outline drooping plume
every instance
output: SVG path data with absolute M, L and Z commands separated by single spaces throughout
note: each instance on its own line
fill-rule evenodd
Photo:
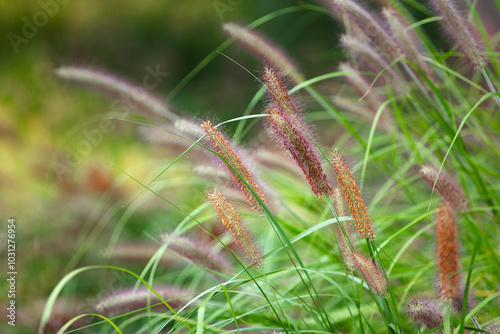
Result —
M 404 81 L 403 77 L 393 68 L 389 66 L 389 62 L 384 57 L 380 55 L 378 51 L 372 47 L 372 45 L 355 37 L 348 35 L 341 35 L 341 43 L 344 48 L 353 56 L 359 61 L 362 60 L 376 71 L 380 71 L 384 70 L 388 75 L 388 79 L 392 82 L 401 85 Z
M 456 232 L 456 228 L 453 215 L 453 210 L 448 202 L 442 202 L 438 211 L 437 226 L 438 248 L 438 255 L 440 274 L 440 296 L 442 301 L 448 302 L 452 302 L 453 298 L 458 296 L 460 293 L 460 280 L 459 271 L 458 248 Z
M 367 238 L 370 240 L 374 240 L 375 236 L 371 220 L 368 215 L 367 209 L 361 196 L 361 193 L 347 164 L 336 148 L 336 150 L 331 153 L 331 163 L 335 172 L 338 182 L 342 189 L 344 197 L 350 209 L 356 229 L 361 238 Z
M 358 253 L 352 253 L 352 260 L 356 269 L 360 271 L 368 285 L 373 289 L 373 291 L 379 295 L 384 295 L 387 290 L 387 283 L 385 278 L 383 274 L 374 264 L 371 260 L 367 258 L 363 255 Z
M 231 267 L 228 261 L 219 254 L 214 251 L 210 245 L 200 240 L 195 240 L 185 236 L 173 235 L 169 233 L 164 233 L 159 237 L 163 243 L 168 243 L 168 249 L 178 254 L 184 258 L 210 270 L 220 273 L 225 274 L 229 273 Z
M 319 197 L 332 195 L 332 188 L 324 171 L 322 165 L 316 146 L 310 136 L 310 132 L 301 117 L 297 105 L 289 95 L 288 91 L 274 70 L 266 67 L 264 79 L 267 85 L 272 102 L 267 108 L 267 122 L 270 132 L 281 145 L 288 150 L 297 164 L 301 169 L 310 185 L 314 194 Z
M 438 176 L 439 169 L 433 166 L 427 165 L 423 165 L 420 170 L 420 174 L 423 179 L 432 187 L 435 182 L 435 188 L 445 201 L 448 201 L 453 208 L 458 211 L 467 212 L 469 209 L 468 203 L 459 187 L 442 171 L 439 173 L 439 177 L 436 182 L 436 179 Z
M 364 8 L 354 0 L 334 0 L 329 2 L 329 5 L 333 15 L 337 18 L 341 20 L 345 18 L 349 19 L 350 24 L 354 25 L 365 34 L 367 38 L 383 52 L 387 54 L 392 62 L 402 56 L 402 51 L 392 37 L 380 23 L 374 15 Z
M 232 175 L 234 180 L 238 185 L 245 197 L 247 201 L 255 211 L 261 207 L 253 194 L 248 188 L 245 182 L 251 187 L 256 194 L 265 203 L 265 196 L 260 187 L 256 182 L 249 170 L 243 163 L 241 159 L 225 138 L 223 134 L 209 121 L 204 121 L 201 126 L 203 130 L 207 135 L 216 151 L 227 161 L 226 166 L 228 170 Z
M 392 34 L 398 42 L 404 53 L 406 58 L 416 65 L 421 71 L 425 73 L 427 77 L 432 79 L 434 75 L 427 65 L 422 59 L 421 49 L 423 48 L 423 44 L 413 30 L 409 30 L 410 24 L 402 14 L 398 10 L 391 6 L 389 6 L 384 8 L 382 13 L 392 32 Z
M 407 314 L 412 320 L 424 325 L 429 329 L 435 328 L 443 325 L 444 319 L 442 313 L 441 308 L 438 304 L 433 298 L 425 296 L 413 296 L 408 299 L 406 308 L 405 310 Z
M 165 102 L 159 99 L 147 91 L 146 87 L 139 87 L 135 85 L 108 73 L 88 68 L 84 68 L 68 66 L 56 69 L 55 74 L 62 79 L 90 87 L 96 91 L 118 99 L 117 102 L 119 102 L 127 107 L 150 114 L 152 116 L 158 116 L 163 117 L 172 121 L 176 121 L 179 117 L 170 111 L 170 109 Z M 122 106 L 113 106 L 115 108 Z
M 255 244 L 253 239 L 233 207 L 220 192 L 214 190 L 208 194 L 208 198 L 217 212 L 221 220 L 228 229 L 234 235 L 234 242 L 242 245 L 246 255 L 246 257 L 250 264 L 256 266 L 257 268 L 261 266 L 262 262 L 262 258 L 260 252 Z
M 223 29 L 228 35 L 239 43 L 257 57 L 275 68 L 279 68 L 284 74 L 288 76 L 296 83 L 303 81 L 304 79 L 293 62 L 289 58 L 286 54 L 271 42 L 261 35 L 247 28 L 235 23 L 231 22 L 223 24 Z
M 354 263 L 352 257 L 352 252 L 350 248 L 339 224 L 334 224 L 333 228 L 339 247 L 345 265 L 348 271 L 352 272 L 354 269 Z M 337 186 L 333 191 L 333 201 L 336 212 L 339 217 L 347 216 L 348 214 L 346 209 L 344 200 L 341 189 Z M 348 238 L 350 239 L 351 244 L 354 243 L 354 239 L 352 237 L 352 225 L 349 223 L 343 224 L 343 225 L 343 226 Z
M 447 33 L 454 41 L 462 52 L 467 62 L 478 72 L 486 64 L 486 59 L 483 53 L 484 46 L 480 40 L 476 35 L 473 26 L 469 23 L 464 15 L 459 12 L 451 0 L 431 0 L 430 3 L 434 11 L 441 16 L 443 25 Z
M 154 308 L 167 309 L 166 305 L 162 303 L 160 299 L 150 290 L 146 287 L 143 286 L 136 289 L 128 288 L 120 289 L 102 296 L 97 300 L 97 304 L 95 306 L 95 311 L 100 314 L 108 316 L 121 314 L 133 311 L 157 304 Z M 156 292 L 174 309 L 182 307 L 188 302 L 188 298 L 185 297 L 190 294 L 186 290 L 166 285 L 162 285 L 153 287 Z

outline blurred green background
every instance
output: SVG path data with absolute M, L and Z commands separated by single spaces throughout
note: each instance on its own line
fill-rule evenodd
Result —
M 247 24 L 277 10 L 305 3 L 294 1 L 126 1 L 68 1 L 62 5 L 55 1 L 4 2 L 0 5 L 1 27 L 1 52 L 0 133 L 2 137 L 1 201 L 6 214 L 33 209 L 43 185 L 32 180 L 43 180 L 47 172 L 49 160 L 69 143 L 65 137 L 71 128 L 111 109 L 111 100 L 94 93 L 58 80 L 53 74 L 55 68 L 66 65 L 88 66 L 109 71 L 140 85 L 148 67 L 159 68 L 169 76 L 152 92 L 165 99 L 187 74 L 227 38 L 221 32 L 222 20 Z M 256 80 L 228 59 L 219 55 L 169 101 L 180 113 L 204 117 L 215 114 L 222 120 L 241 115 L 258 87 Z M 280 16 L 262 25 L 258 30 L 268 36 L 295 57 L 296 61 L 309 77 L 334 69 L 336 53 L 335 26 L 327 15 L 309 10 L 303 10 Z M 224 52 L 256 75 L 260 72 L 261 64 L 240 47 L 233 45 Z M 53 17 L 42 15 L 44 4 L 52 4 L 49 10 L 55 10 Z M 34 33 L 26 27 L 26 22 L 35 23 L 40 25 Z M 129 149 L 126 145 L 116 145 L 112 150 Z M 26 31 L 32 36 L 24 39 Z M 89 159 L 99 152 L 95 151 Z

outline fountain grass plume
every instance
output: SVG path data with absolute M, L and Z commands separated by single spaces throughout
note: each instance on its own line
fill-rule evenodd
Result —
M 456 233 L 456 228 L 454 220 L 452 207 L 449 202 L 442 202 L 438 211 L 437 226 L 438 250 L 438 256 L 440 275 L 440 297 L 443 302 L 452 302 L 453 298 L 459 296 L 460 282 L 457 238 Z
M 375 70 L 379 72 L 383 70 L 388 74 L 388 77 L 398 92 L 399 90 L 398 85 L 401 86 L 405 82 L 402 76 L 393 68 L 389 66 L 389 63 L 386 58 L 381 55 L 372 45 L 353 36 L 344 34 L 340 37 L 341 44 L 349 53 L 349 54 L 359 62 L 362 61 Z
M 414 321 L 427 327 L 427 329 L 431 329 L 437 327 L 442 326 L 444 322 L 444 319 L 441 308 L 438 304 L 437 301 L 430 297 L 426 296 L 415 295 L 408 298 L 405 309 L 406 314 Z
M 433 166 L 429 165 L 422 165 L 419 172 L 423 180 L 427 182 L 430 186 L 435 188 L 445 201 L 449 202 L 453 209 L 463 212 L 467 212 L 469 210 L 469 206 L 467 201 L 461 189 L 442 171 L 439 174 L 439 169 Z
M 351 273 L 355 267 L 352 255 L 353 254 L 347 242 L 346 237 L 350 239 L 351 245 L 354 241 L 352 231 L 352 225 L 349 223 L 343 224 L 344 230 L 347 232 L 345 237 L 340 226 L 340 221 L 339 224 L 333 224 L 333 230 L 337 240 L 341 255 L 347 270 Z M 347 216 L 348 214 L 346 209 L 344 200 L 341 189 L 339 187 L 335 187 L 333 191 L 333 199 L 334 207 L 336 212 L 339 217 Z
M 363 255 L 359 253 L 352 253 L 352 261 L 355 267 L 362 275 L 367 283 L 375 293 L 379 295 L 383 295 L 386 293 L 388 286 L 385 278 L 383 273 L 378 269 L 372 261 Z
M 332 12 L 338 12 L 333 15 L 337 17 L 340 15 L 348 18 L 351 24 L 356 25 L 373 44 L 377 46 L 380 50 L 388 55 L 390 60 L 393 61 L 401 57 L 403 54 L 400 48 L 393 38 L 382 25 L 376 17 L 366 9 L 355 1 L 353 0 L 334 0 L 328 2 L 330 8 Z
M 405 57 L 413 63 L 426 74 L 427 78 L 434 79 L 434 74 L 430 69 L 426 62 L 423 61 L 421 51 L 423 45 L 421 41 L 413 30 L 409 29 L 410 24 L 402 14 L 392 6 L 384 7 L 382 13 L 389 26 L 393 36 L 400 46 L 403 52 Z
M 233 235 L 234 239 L 233 239 L 236 244 L 240 244 L 243 248 L 247 259 L 249 263 L 259 269 L 262 263 L 262 258 L 261 254 L 248 230 L 246 228 L 234 208 L 219 191 L 214 190 L 209 193 L 208 198 L 217 212 L 222 222 Z
M 296 83 L 301 83 L 304 79 L 291 59 L 279 48 L 272 42 L 260 34 L 234 22 L 231 22 L 223 24 L 223 31 L 227 33 L 230 37 L 236 41 L 258 58 L 275 68 L 279 68 L 283 73 L 283 74 L 288 76 Z
M 94 307 L 96 313 L 108 316 L 121 314 L 145 308 L 154 305 L 153 309 L 160 309 L 165 310 L 167 308 L 154 293 L 145 286 L 142 286 L 136 289 L 130 288 L 123 288 L 104 295 L 98 298 Z M 180 308 L 188 302 L 188 298 L 189 292 L 186 290 L 166 285 L 153 286 L 153 289 L 174 309 Z
M 462 52 L 466 60 L 475 71 L 478 71 L 486 65 L 486 59 L 483 53 L 484 46 L 477 36 L 473 26 L 469 23 L 463 14 L 459 12 L 451 0 L 428 0 L 434 12 L 441 16 L 443 25 L 447 34 L 452 38 L 455 43 Z
M 266 110 L 267 117 L 266 118 L 269 132 L 279 144 L 283 146 L 291 155 L 304 174 L 314 194 L 318 197 L 328 196 L 331 195 L 333 189 L 323 169 L 317 148 L 310 136 L 310 131 L 301 116 L 297 105 L 289 95 L 285 86 L 274 70 L 270 68 L 266 68 L 264 78 L 272 101 L 269 104 Z
M 170 111 L 169 106 L 163 101 L 148 92 L 145 87 L 141 87 L 133 84 L 114 75 L 102 71 L 89 68 L 67 66 L 56 69 L 55 74 L 60 78 L 72 82 L 89 87 L 98 92 L 118 99 L 134 110 L 145 112 L 151 116 L 164 118 L 174 122 L 178 119 L 177 115 Z
M 220 254 L 216 253 L 211 245 L 206 243 L 201 240 L 195 240 L 185 236 L 173 235 L 169 233 L 164 233 L 160 235 L 160 240 L 164 243 L 168 243 L 168 249 L 189 260 L 190 261 L 208 269 L 214 272 L 225 274 L 229 273 L 231 269 L 230 263 Z
M 339 154 L 337 148 L 335 151 L 331 153 L 331 163 L 335 172 L 338 182 L 342 189 L 344 197 L 350 209 L 352 217 L 353 217 L 356 230 L 361 238 L 367 238 L 373 242 L 375 235 L 372 225 L 372 222 L 368 215 L 367 209 L 361 196 L 361 193 L 348 166 L 343 157 Z
M 233 177 L 233 179 L 237 184 L 248 202 L 254 210 L 258 211 L 260 208 L 260 204 L 244 182 L 240 179 L 240 175 L 264 203 L 266 201 L 265 196 L 259 185 L 258 185 L 253 176 L 233 147 L 229 143 L 220 130 L 209 121 L 205 121 L 201 125 L 202 130 L 206 133 L 214 148 L 227 162 L 226 167 Z M 238 174 L 236 174 L 234 170 L 236 170 Z

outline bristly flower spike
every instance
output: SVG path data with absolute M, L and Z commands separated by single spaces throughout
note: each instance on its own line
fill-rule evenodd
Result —
M 231 22 L 223 24 L 223 30 L 232 38 L 243 46 L 258 58 L 263 59 L 266 63 L 282 70 L 284 74 L 288 76 L 296 83 L 302 82 L 304 79 L 293 62 L 289 58 L 286 54 L 263 36 L 236 23 Z
M 383 273 L 377 268 L 371 260 L 361 254 L 357 253 L 352 253 L 352 260 L 356 269 L 360 271 L 368 285 L 373 289 L 373 291 L 379 295 L 384 295 L 387 290 L 387 283 Z
M 463 192 L 459 188 L 442 170 L 439 174 L 439 178 L 436 180 L 439 171 L 436 167 L 428 165 L 422 165 L 420 171 L 420 176 L 432 187 L 435 183 L 435 188 L 445 201 L 448 201 L 452 207 L 454 209 L 458 211 L 467 212 L 469 209 L 468 203 L 464 196 Z
M 388 55 L 391 61 L 398 59 L 402 54 L 400 48 L 390 35 L 386 31 L 375 17 L 354 0 L 332 0 L 330 4 L 331 9 L 335 16 L 342 15 L 347 17 L 351 23 L 356 25 L 370 40 L 375 45 L 382 51 Z
M 254 178 L 248 169 L 243 163 L 241 159 L 225 138 L 223 134 L 209 121 L 205 121 L 201 125 L 202 130 L 206 133 L 216 151 L 227 161 L 226 167 L 232 175 L 234 180 L 238 185 L 245 197 L 247 201 L 256 212 L 260 207 L 259 203 L 253 194 L 232 168 L 237 171 L 237 172 L 253 190 L 262 201 L 265 202 L 265 196 L 260 187 L 254 180 Z
M 241 244 L 245 252 L 246 257 L 250 264 L 258 268 L 262 265 L 262 257 L 251 236 L 241 221 L 239 216 L 231 205 L 221 193 L 214 190 L 208 194 L 208 198 L 217 212 L 224 224 L 233 235 L 235 244 Z
M 415 321 L 426 326 L 429 329 L 435 328 L 443 325 L 444 319 L 442 313 L 441 308 L 434 299 L 426 296 L 413 296 L 408 299 L 406 308 L 406 312 L 409 317 Z
M 459 271 L 458 248 L 456 232 L 456 228 L 453 215 L 453 211 L 449 202 L 442 202 L 438 211 L 437 226 L 438 248 L 438 255 L 440 274 L 440 296 L 442 301 L 447 302 L 452 302 L 453 298 L 460 294 L 460 280 Z
M 354 269 L 354 265 L 352 257 L 352 252 L 350 248 L 339 224 L 334 224 L 333 228 L 343 260 L 347 270 L 351 273 Z M 343 217 L 348 215 L 346 210 L 343 196 L 340 188 L 336 187 L 333 191 L 333 196 L 334 207 L 336 212 L 339 217 Z M 352 233 L 352 224 L 343 224 L 344 229 L 348 238 L 350 239 L 351 243 L 353 242 Z
M 55 74 L 62 79 L 90 87 L 98 92 L 118 98 L 120 101 L 134 109 L 137 109 L 155 116 L 160 116 L 175 122 L 179 117 L 170 111 L 169 107 L 162 101 L 148 92 L 145 88 L 140 88 L 135 85 L 106 72 L 93 69 L 68 66 L 56 69 Z
M 350 209 L 357 232 L 361 238 L 367 238 L 371 241 L 373 241 L 375 237 L 374 231 L 372 226 L 372 222 L 368 215 L 366 206 L 363 200 L 359 189 L 350 170 L 342 156 L 339 154 L 337 148 L 335 151 L 331 153 L 331 163 L 336 174 L 337 180 L 341 187 L 346 201 Z
M 409 30 L 410 23 L 406 19 L 394 6 L 388 6 L 383 9 L 382 13 L 392 32 L 394 37 L 399 43 L 406 57 L 425 73 L 430 79 L 434 78 L 434 74 L 429 68 L 426 63 L 422 61 L 420 49 L 422 47 L 422 43 L 414 31 Z
M 451 36 L 462 52 L 467 62 L 477 71 L 486 65 L 486 59 L 482 51 L 484 47 L 476 36 L 472 26 L 468 23 L 466 19 L 455 7 L 451 0 L 431 0 L 430 3 L 436 13 L 442 17 L 442 21 L 448 35 Z
M 328 196 L 332 194 L 332 188 L 324 171 L 317 150 L 316 146 L 308 134 L 310 132 L 301 117 L 297 106 L 289 95 L 288 91 L 274 70 L 266 67 L 264 79 L 273 102 L 267 107 L 267 124 L 270 132 L 282 146 L 286 148 L 289 152 L 306 177 L 314 194 L 319 197 Z
M 96 312 L 103 315 L 115 315 L 130 312 L 157 304 L 160 304 L 154 307 L 157 308 L 167 309 L 166 305 L 162 303 L 160 299 L 147 287 L 140 287 L 136 289 L 126 288 L 115 291 L 99 298 L 95 307 Z M 154 287 L 155 292 L 161 296 L 168 304 L 171 307 L 175 309 L 182 307 L 189 301 L 185 296 L 189 295 L 189 291 L 165 285 Z

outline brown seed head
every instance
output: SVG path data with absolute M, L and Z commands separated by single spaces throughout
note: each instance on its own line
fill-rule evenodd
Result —
M 287 55 L 274 44 L 261 35 L 252 30 L 235 23 L 231 22 L 223 25 L 223 29 L 228 35 L 239 43 L 257 57 L 263 60 L 274 67 L 280 68 L 284 73 L 289 76 L 297 83 L 303 81 L 303 77 L 299 72 L 297 68 Z
M 420 170 L 420 175 L 430 186 L 434 186 L 435 182 L 435 188 L 445 201 L 448 201 L 453 208 L 458 211 L 467 212 L 469 209 L 468 203 L 459 187 L 443 172 L 440 173 L 436 183 L 436 179 L 438 176 L 438 168 L 428 165 L 423 165 Z
M 313 192 L 317 197 L 327 196 L 331 194 L 332 188 L 324 171 L 320 160 L 318 156 L 316 146 L 305 132 L 303 126 L 293 116 L 289 114 L 279 106 L 275 105 L 274 107 L 269 107 L 267 111 L 268 116 L 267 118 L 270 131 L 275 137 L 278 142 L 288 150 L 297 164 L 301 169 L 310 185 Z
M 371 220 L 368 215 L 367 210 L 358 187 L 351 172 L 342 156 L 341 156 L 336 149 L 331 155 L 331 163 L 334 169 L 337 179 L 337 180 L 341 187 L 346 201 L 353 217 L 355 226 L 358 233 L 361 238 L 367 238 L 370 240 L 374 240 L 375 236 Z
M 234 180 L 238 185 L 248 202 L 254 210 L 258 210 L 261 207 L 255 197 L 245 184 L 243 180 L 248 184 L 262 201 L 265 202 L 265 196 L 260 187 L 254 180 L 253 176 L 248 169 L 243 163 L 241 159 L 230 145 L 221 132 L 209 121 L 205 121 L 201 125 L 202 130 L 207 134 L 214 148 L 227 162 L 226 166 L 228 170 L 232 175 Z M 235 169 L 237 173 L 234 172 Z
M 453 215 L 453 211 L 449 202 L 442 202 L 438 211 L 437 227 L 438 245 L 438 253 L 440 276 L 441 300 L 447 302 L 451 302 L 453 298 L 459 295 L 460 281 L 459 271 L 458 248 L 456 233 L 456 228 Z
M 429 297 L 425 296 L 414 296 L 409 298 L 407 303 L 406 312 L 410 318 L 417 322 L 425 325 L 429 329 L 435 328 L 443 325 L 444 320 L 441 309 L 435 300 Z
M 260 267 L 262 263 L 262 257 L 251 236 L 241 221 L 239 216 L 231 205 L 221 193 L 214 190 L 208 194 L 208 198 L 219 215 L 221 220 L 228 229 L 234 235 L 234 242 L 242 245 L 249 263 L 257 267 Z
M 357 270 L 359 270 L 368 284 L 376 293 L 380 295 L 384 295 L 387 290 L 387 283 L 383 274 L 373 263 L 373 262 L 364 256 L 358 253 L 352 253 L 352 259 L 355 266 Z

